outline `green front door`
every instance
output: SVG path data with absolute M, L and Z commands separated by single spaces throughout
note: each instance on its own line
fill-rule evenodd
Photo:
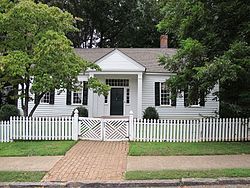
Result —
M 111 91 L 111 98 L 110 102 L 111 100 L 110 109 L 110 115 L 123 115 L 124 101 L 123 103 L 124 99 L 124 88 L 112 88 Z

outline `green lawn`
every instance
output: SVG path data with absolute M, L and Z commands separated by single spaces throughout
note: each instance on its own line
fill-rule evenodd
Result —
M 185 155 L 216 155 L 237 154 L 250 154 L 250 142 L 210 142 L 188 143 L 184 143 L 150 142 L 130 142 L 129 153 L 129 155 L 134 156 L 162 156 Z
M 46 156 L 63 155 L 77 142 L 75 141 L 14 141 L 16 142 L 4 143 L 0 143 L 0 157 L 11 156 Z
M 47 172 L 28 172 L 10 171 L 0 171 L 0 182 L 39 182 L 43 178 L 46 173 Z
M 249 177 L 250 175 L 250 169 L 214 169 L 212 170 L 172 170 L 152 171 L 134 171 L 126 172 L 125 177 L 125 179 L 130 180 L 141 180 L 160 179 L 170 179 L 191 178 L 208 178 L 229 177 Z

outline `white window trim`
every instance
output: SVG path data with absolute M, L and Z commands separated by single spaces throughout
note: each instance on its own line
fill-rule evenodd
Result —
M 80 100 L 81 98 L 81 102 L 79 103 L 74 103 L 74 93 L 77 91 L 72 91 L 71 99 L 72 103 L 70 104 L 75 105 L 84 105 L 82 104 L 83 100 L 82 102 L 83 98 L 82 100 L 83 96 L 82 90 L 81 89 L 78 91 L 81 91 L 80 94 L 81 92 Z
M 126 99 L 125 97 L 125 103 L 126 105 L 130 105 L 131 101 L 131 91 L 129 87 L 124 88 L 125 90 L 125 95 Z M 129 103 L 127 103 L 127 98 L 129 95 Z M 128 95 L 127 90 L 129 90 L 129 94 Z
M 171 95 L 171 91 L 169 91 L 169 96 L 170 96 L 169 100 L 169 104 L 167 105 L 162 105 L 162 91 L 161 93 L 162 89 L 161 91 L 162 85 L 162 83 L 166 83 L 164 82 L 160 82 L 160 88 L 159 86 L 160 94 L 160 106 L 163 107 L 173 107 L 171 106 L 172 102 Z
M 49 95 L 49 102 L 44 102 L 43 99 L 44 101 L 44 96 L 41 98 L 40 103 L 41 104 L 50 104 L 50 92 L 47 92 L 47 93 L 43 94 L 46 95 L 48 93 Z

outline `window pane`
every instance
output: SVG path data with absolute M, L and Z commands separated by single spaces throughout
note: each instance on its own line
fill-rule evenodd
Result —
M 170 105 L 171 100 L 170 102 L 170 100 L 171 96 L 170 98 L 170 93 L 169 89 L 168 89 L 166 84 L 165 83 L 161 83 L 161 88 L 160 92 L 161 90 L 161 96 L 160 94 L 161 98 L 161 105 Z
M 129 80 L 127 79 L 106 79 L 106 84 L 110 86 L 123 86 L 128 87 L 129 85 Z
M 49 103 L 50 101 L 50 92 L 46 92 L 48 93 L 45 93 L 41 100 L 41 103 Z
M 82 92 L 80 91 L 77 91 L 73 92 L 73 103 L 76 104 L 81 104 L 82 102 L 81 97 L 82 99 Z

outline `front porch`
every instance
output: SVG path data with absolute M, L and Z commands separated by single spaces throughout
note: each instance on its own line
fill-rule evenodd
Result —
M 92 72 L 88 74 L 91 77 L 95 76 L 101 81 L 106 84 L 110 85 L 111 89 L 108 96 L 99 96 L 91 90 L 89 90 L 88 99 L 88 105 L 89 117 L 102 117 L 104 116 L 110 118 L 120 118 L 126 116 L 128 117 L 131 110 L 134 112 L 134 116 L 138 118 L 142 118 L 142 72 L 125 72 L 127 73 L 121 72 Z

